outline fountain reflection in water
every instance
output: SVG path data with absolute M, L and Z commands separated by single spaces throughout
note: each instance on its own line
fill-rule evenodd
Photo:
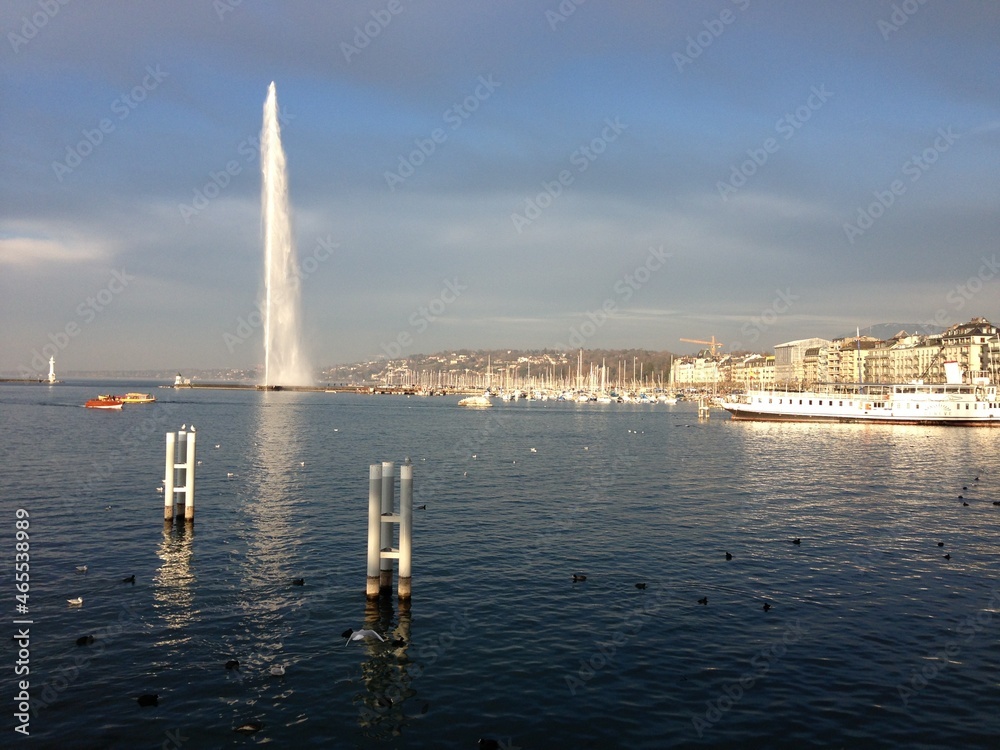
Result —
M 297 274 L 297 258 L 291 230 L 285 154 L 282 147 L 275 85 L 272 81 L 265 101 L 261 147 L 262 185 L 262 228 L 265 256 L 265 296 L 264 305 L 265 387 L 311 385 L 310 368 L 305 358 L 301 341 L 300 319 L 300 292 Z

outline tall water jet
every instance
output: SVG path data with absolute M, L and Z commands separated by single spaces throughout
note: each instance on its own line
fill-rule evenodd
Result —
M 275 83 L 271 82 L 264 108 L 261 143 L 262 193 L 262 229 L 265 257 L 265 297 L 263 306 L 265 363 L 264 386 L 312 385 L 310 368 L 305 358 L 301 341 L 300 319 L 300 291 L 297 271 L 297 256 L 291 232 L 285 155 L 281 144 Z

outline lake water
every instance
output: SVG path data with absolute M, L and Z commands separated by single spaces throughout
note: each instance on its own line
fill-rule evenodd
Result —
M 35 748 L 208 748 L 256 745 L 338 748 L 475 748 L 480 737 L 510 748 L 817 747 L 996 747 L 1000 737 L 1000 599 L 998 431 L 970 428 L 735 423 L 722 411 L 699 423 L 695 406 L 520 402 L 477 411 L 457 407 L 457 399 L 312 393 L 159 389 L 132 383 L 73 383 L 54 386 L 0 385 L 0 475 L 7 571 L 13 571 L 15 511 L 30 512 L 30 732 Z M 414 537 L 412 602 L 368 605 L 364 596 L 369 463 L 408 457 L 414 462 Z M 193 528 L 163 528 L 163 434 L 184 424 L 198 428 L 197 513 Z M 105 413 L 80 407 L 98 392 L 151 390 L 159 403 Z M 0 680 L 6 705 L 4 746 L 13 746 L 14 641 Z M 406 646 L 343 642 L 341 631 L 365 626 L 406 639 Z M 17 633 L 13 576 L 6 575 L 7 630 Z M 248 737 L 233 730 L 250 720 L 264 727 Z M 139 707 L 136 697 L 158 693 L 157 707 Z

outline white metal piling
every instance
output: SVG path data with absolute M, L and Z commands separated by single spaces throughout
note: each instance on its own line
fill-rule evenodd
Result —
M 409 599 L 411 595 L 411 558 L 412 512 L 413 466 L 408 458 L 400 467 L 400 482 L 399 543 L 398 598 L 403 599 Z
M 407 458 L 400 466 L 400 510 L 395 512 L 395 478 L 394 463 L 389 461 L 370 464 L 369 483 L 368 543 L 366 595 L 370 601 L 379 599 L 382 595 L 391 593 L 393 573 L 393 559 L 399 560 L 398 598 L 408 606 L 411 594 L 412 525 L 412 507 L 413 465 Z M 394 527 L 399 524 L 398 546 L 393 546 Z
M 166 452 L 164 476 L 164 521 L 168 522 L 173 520 L 174 505 L 174 472 L 175 450 L 176 433 L 170 432 L 166 434 Z
M 381 508 L 382 486 L 382 464 L 373 462 L 370 466 L 369 485 L 369 511 L 368 534 L 367 575 L 366 594 L 369 599 L 378 599 L 380 591 Z
M 390 461 L 382 461 L 381 516 L 380 549 L 382 553 L 393 551 L 393 537 L 394 525 L 393 521 L 395 480 L 394 463 Z M 392 559 L 382 554 L 380 568 L 380 588 L 384 590 L 392 590 L 393 566 Z
M 166 449 L 164 479 L 164 521 L 171 522 L 182 517 L 187 522 L 193 522 L 195 497 L 196 436 L 195 432 L 178 431 L 166 433 Z M 179 495 L 184 495 L 184 503 L 180 502 Z
M 195 467 L 196 463 L 195 459 L 196 449 L 196 433 L 190 432 L 187 436 L 187 446 L 186 465 L 185 510 L 184 514 L 185 522 L 191 523 L 194 519 L 195 501 Z

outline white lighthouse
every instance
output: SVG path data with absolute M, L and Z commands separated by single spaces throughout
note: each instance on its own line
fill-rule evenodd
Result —
M 49 362 L 49 367 L 48 382 L 51 384 L 56 382 L 56 378 L 54 368 L 54 356 L 51 356 Z

